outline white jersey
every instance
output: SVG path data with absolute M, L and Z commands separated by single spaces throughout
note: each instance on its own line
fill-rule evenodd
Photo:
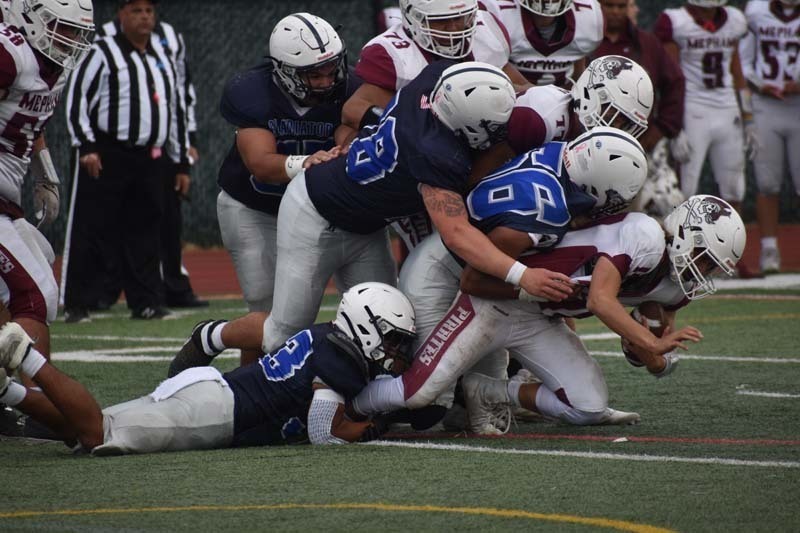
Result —
M 585 287 L 579 294 L 561 302 L 545 302 L 539 304 L 541 311 L 548 315 L 555 315 L 585 317 L 591 314 L 587 308 L 588 287 L 591 282 L 594 267 L 600 256 L 609 259 L 619 271 L 622 281 L 619 297 L 637 297 L 650 293 L 668 272 L 665 256 L 666 243 L 663 230 L 656 220 L 642 213 L 626 213 L 604 218 L 594 225 L 583 229 L 567 232 L 562 240 L 553 248 L 545 253 L 538 253 L 520 258 L 521 262 L 531 267 L 546 268 L 564 273 Z
M 533 23 L 533 13 L 519 6 L 517 0 L 483 0 L 483 7 L 497 16 L 508 31 L 511 43 L 511 63 L 532 83 L 539 85 L 555 84 L 564 87 L 568 77 L 572 77 L 574 62 L 591 54 L 602 42 L 604 30 L 604 21 L 601 8 L 597 0 L 575 0 L 569 10 L 558 18 L 554 35 L 548 39 L 544 39 Z
M 800 8 L 795 8 L 787 14 L 778 2 L 750 1 L 747 5 L 745 12 L 749 31 L 746 38 L 741 41 L 739 47 L 743 71 L 746 78 L 759 87 L 766 84 L 782 87 L 784 83 L 791 81 L 800 82 Z
M 658 18 L 654 30 L 663 42 L 675 42 L 680 50 L 680 63 L 686 82 L 685 102 L 717 108 L 736 107 L 737 103 L 731 71 L 732 56 L 738 45 L 739 39 L 745 36 L 747 29 L 746 21 L 743 13 L 735 7 L 727 6 L 720 8 L 720 18 L 715 28 L 711 23 L 704 25 L 699 23 L 686 8 L 667 9 Z
M 36 55 L 33 49 L 16 29 L 0 22 L 0 91 L 3 97 L 0 101 L 0 197 L 20 206 L 22 183 L 27 170 L 34 141 L 40 134 L 46 122 L 52 115 L 61 94 L 66 78 L 62 70 Z
M 566 140 L 570 131 L 572 98 L 569 92 L 554 85 L 531 87 L 517 97 L 515 106 L 508 124 L 508 142 L 512 149 L 518 154 L 540 146 L 547 142 Z
M 371 40 L 362 48 L 355 72 L 363 81 L 391 91 L 397 91 L 414 79 L 430 62 L 441 58 L 420 48 L 403 28 L 402 24 L 396 24 Z M 493 15 L 484 11 L 477 11 L 477 27 L 473 37 L 471 58 L 464 59 L 485 62 L 502 69 L 509 61 L 510 47 L 505 28 Z

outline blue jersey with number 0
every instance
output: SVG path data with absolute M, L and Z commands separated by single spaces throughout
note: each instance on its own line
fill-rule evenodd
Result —
M 463 194 L 471 167 L 470 150 L 468 145 L 435 117 L 430 109 L 430 94 L 443 71 L 454 63 L 447 61 L 437 61 L 427 66 L 414 81 L 399 91 L 386 108 L 378 125 L 363 129 L 350 146 L 347 156 L 327 163 L 314 166 L 306 171 L 306 183 L 309 196 L 319 213 L 334 226 L 352 232 L 365 234 L 374 232 L 395 219 L 402 218 L 425 210 L 419 190 L 420 183 L 450 190 Z
M 587 212 L 594 206 L 595 199 L 583 191 L 568 178 L 562 168 L 562 159 L 567 143 L 559 142 L 549 142 L 539 148 L 520 155 L 479 182 L 468 195 L 466 202 L 472 223 L 486 234 L 498 227 L 505 227 L 542 236 L 541 246 L 551 246 L 560 240 L 569 228 L 569 222 L 573 216 Z
M 234 446 L 251 445 L 281 444 L 304 441 L 306 437 L 307 415 L 313 396 L 313 385 L 315 378 L 319 378 L 329 387 L 348 399 L 358 394 L 369 380 L 365 362 L 363 367 L 352 357 L 336 349 L 326 336 L 335 330 L 331 323 L 315 325 L 293 336 L 280 348 L 265 356 L 257 363 L 238 368 L 223 375 L 234 393 Z
M 273 68 L 271 63 L 266 63 L 234 75 L 227 83 L 220 104 L 220 112 L 227 121 L 238 129 L 251 128 L 262 128 L 270 131 L 276 137 L 278 153 L 288 155 L 304 155 L 334 147 L 334 132 L 340 124 L 342 104 L 361 84 L 360 79 L 351 72 L 345 85 L 333 101 L 310 108 L 300 108 L 292 98 L 273 80 Z M 229 195 L 253 209 L 276 214 L 286 186 L 258 183 L 242 161 L 235 139 L 219 171 L 218 183 Z

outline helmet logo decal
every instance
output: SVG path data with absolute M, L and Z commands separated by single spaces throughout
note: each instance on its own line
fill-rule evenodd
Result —
M 722 217 L 731 217 L 732 208 L 727 204 L 722 202 L 716 198 L 712 197 L 703 197 L 697 204 L 688 210 L 686 222 L 692 225 L 697 225 L 701 219 L 708 224 L 713 224 Z
M 633 71 L 633 62 L 625 57 L 617 56 L 609 56 L 597 66 L 598 70 L 596 71 L 599 76 L 598 82 L 604 79 L 615 79 L 619 77 L 624 70 Z

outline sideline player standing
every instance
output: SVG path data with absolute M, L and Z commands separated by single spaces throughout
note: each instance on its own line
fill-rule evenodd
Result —
M 760 268 L 763 274 L 778 272 L 780 268 L 780 255 L 776 239 L 779 214 L 779 195 L 785 172 L 787 158 L 796 194 L 800 196 L 800 0 L 777 0 L 773 1 L 750 1 L 745 9 L 749 30 L 747 37 L 740 42 L 739 49 L 744 74 L 755 93 L 753 97 L 753 109 L 759 142 L 759 150 L 754 160 L 754 167 L 759 191 L 756 207 L 761 236 Z

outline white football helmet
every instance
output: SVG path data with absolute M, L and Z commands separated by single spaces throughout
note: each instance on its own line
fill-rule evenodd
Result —
M 649 116 L 653 108 L 654 94 L 653 85 L 647 72 L 637 63 L 625 57 L 609 55 L 593 60 L 572 87 L 573 107 L 581 123 L 587 130 L 597 126 L 612 126 L 620 128 L 637 138 L 647 129 Z M 627 124 L 614 123 L 621 114 L 627 120 Z
M 554 17 L 562 14 L 569 10 L 574 0 L 517 0 L 519 5 L 535 14 L 552 17 Z
M 730 276 L 734 274 L 736 265 L 743 255 L 746 242 L 746 234 L 743 222 L 739 214 L 726 201 L 711 195 L 695 195 L 686 200 L 664 219 L 664 226 L 672 241 L 667 247 L 668 254 L 673 267 L 671 275 L 689 299 L 699 299 L 714 293 L 716 289 L 710 274 L 718 268 Z
M 478 0 L 400 0 L 399 4 L 402 15 L 404 29 L 411 35 L 413 39 L 422 49 L 443 57 L 453 59 L 460 59 L 470 55 L 472 48 L 472 38 L 476 28 L 476 16 L 478 9 Z M 454 30 L 439 29 L 431 27 L 431 23 L 445 22 L 456 19 L 463 20 L 462 28 Z
M 507 123 L 515 104 L 515 94 L 513 86 L 509 78 L 501 69 L 485 63 L 477 62 L 465 62 L 448 67 L 442 74 L 431 94 L 431 110 L 449 129 L 466 139 L 471 148 L 481 150 L 505 139 L 507 132 Z
M 581 135 L 569 144 L 564 152 L 564 166 L 571 180 L 596 199 L 595 207 L 587 214 L 592 218 L 599 218 L 617 213 L 626 208 L 637 194 L 644 183 L 647 175 L 647 160 L 645 152 L 637 140 L 628 133 L 614 128 L 598 127 Z
M 672 212 L 685 198 L 680 189 L 678 178 L 673 168 L 669 165 L 668 154 L 668 146 L 669 142 L 668 138 L 663 138 L 656 144 L 648 158 L 648 176 L 640 192 L 631 204 L 631 210 L 642 212 L 660 219 Z
M 386 284 L 375 282 L 365 282 L 352 287 L 344 293 L 333 324 L 356 345 L 366 359 L 382 363 L 385 358 L 399 355 L 409 360 L 412 354 L 407 352 L 416 333 L 414 309 L 407 297 L 399 290 Z
M 92 45 L 95 28 L 93 21 L 93 8 L 91 0 L 8 0 L 7 12 L 9 24 L 18 28 L 30 45 L 55 63 L 68 70 L 74 69 L 82 60 Z
M 687 0 L 688 4 L 697 6 L 702 7 L 719 7 L 723 6 L 727 4 L 727 0 Z
M 301 103 L 307 101 L 311 96 L 323 101 L 331 97 L 346 80 L 347 76 L 346 50 L 340 37 L 332 26 L 322 18 L 306 13 L 295 13 L 280 20 L 273 29 L 269 43 L 270 58 L 274 67 L 274 72 L 282 86 Z M 332 64 L 334 68 L 334 84 L 323 88 L 313 88 L 307 77 L 307 73 Z

